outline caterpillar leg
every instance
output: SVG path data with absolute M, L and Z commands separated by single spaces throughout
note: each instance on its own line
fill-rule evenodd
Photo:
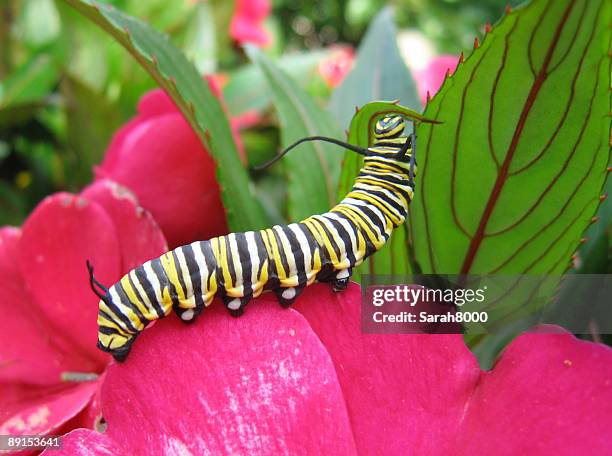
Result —
M 222 299 L 226 307 L 230 313 L 234 317 L 239 317 L 244 313 L 244 309 L 250 300 L 250 297 L 239 297 L 233 298 L 235 297 L 224 296 Z
M 175 312 L 183 322 L 189 324 L 194 322 L 196 317 L 202 312 L 203 308 L 189 308 L 191 309 L 175 308 Z
M 281 288 L 277 288 L 274 292 L 276 295 L 280 305 L 284 307 L 289 307 L 301 293 L 305 286 L 297 286 L 295 287 Z
M 345 290 L 347 288 L 351 275 L 353 269 L 350 268 L 340 270 L 336 273 L 334 279 L 331 281 L 333 290 L 337 292 Z

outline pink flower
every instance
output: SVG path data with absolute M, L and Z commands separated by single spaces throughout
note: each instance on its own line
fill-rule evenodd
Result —
M 125 186 L 135 193 L 143 207 L 150 211 L 161 228 L 171 248 L 200 239 L 205 239 L 227 233 L 228 229 L 219 189 L 215 176 L 215 164 L 198 137 L 169 97 L 160 88 L 143 95 L 138 106 L 138 115 L 118 131 L 107 151 L 104 161 L 96 170 L 97 178 L 109 178 Z M 215 81 L 209 80 L 213 92 L 219 92 Z M 234 138 L 239 138 L 235 127 Z
M 102 410 L 109 427 L 104 434 L 88 430 L 74 430 L 65 437 L 63 450 L 49 455 L 156 454 L 343 454 L 604 454 L 610 449 L 612 352 L 608 347 L 577 340 L 570 334 L 525 334 L 516 339 L 504 352 L 492 371 L 483 372 L 459 335 L 365 335 L 360 332 L 360 290 L 353 283 L 346 292 L 334 294 L 324 285 L 309 287 L 296 303 L 295 310 L 282 310 L 270 294 L 255 300 L 241 319 L 231 319 L 218 303 L 189 327 L 170 317 L 142 335 L 126 363 L 110 365 L 101 392 Z
M 162 253 L 167 247 L 161 232 L 149 214 L 143 211 L 129 192 L 110 181 L 98 181 L 78 196 L 66 193 L 53 194 L 42 201 L 28 218 L 21 229 L 4 227 L 0 232 L 0 344 L 0 434 L 34 434 L 41 435 L 82 426 L 91 426 L 94 415 L 88 408 L 96 408 L 92 403 L 98 384 L 96 380 L 77 384 L 70 380 L 86 374 L 94 378 L 104 370 L 110 358 L 96 348 L 98 300 L 89 287 L 86 259 L 90 259 L 96 269 L 96 274 L 103 283 L 110 285 L 135 266 Z
M 269 0 L 236 0 L 236 4 L 233 16 L 230 25 L 230 35 L 233 40 L 240 44 L 251 43 L 261 46 L 267 46 L 270 42 L 270 37 L 267 31 L 263 28 L 263 23 L 270 13 L 271 5 Z
M 447 72 L 453 73 L 458 63 L 458 57 L 450 55 L 442 55 L 432 59 L 424 69 L 413 69 L 413 75 L 417 84 L 417 88 L 421 101 L 425 106 L 427 99 L 427 92 L 433 97 L 437 92 L 441 86 L 446 76 Z
M 333 88 L 338 86 L 351 69 L 354 59 L 354 50 L 349 46 L 333 46 L 328 56 L 321 60 L 318 66 L 319 72 L 329 87 Z

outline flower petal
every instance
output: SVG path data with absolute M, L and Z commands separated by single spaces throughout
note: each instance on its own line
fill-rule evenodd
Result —
M 97 361 L 99 366 L 106 364 L 108 357 L 96 348 L 98 299 L 90 289 L 85 261 L 89 259 L 95 267 L 97 278 L 103 283 L 110 284 L 119 278 L 121 256 L 113 222 L 102 207 L 97 204 L 67 193 L 59 193 L 46 198 L 34 211 L 25 222 L 19 251 L 17 256 L 23 277 L 36 303 L 37 311 L 42 313 L 53 330 L 72 341 L 74 354 L 80 352 Z
M 58 429 L 66 422 L 79 413 L 89 402 L 97 387 L 97 382 L 75 384 L 61 384 L 43 388 L 19 387 L 3 387 L 0 396 L 1 411 L 0 416 L 0 435 L 47 435 Z
M 162 230 L 171 248 L 200 239 L 207 239 L 227 232 L 227 224 L 218 186 L 216 182 L 214 162 L 179 111 L 139 120 L 130 126 L 129 132 L 122 141 L 120 150 L 114 147 L 101 166 L 96 170 L 98 177 L 111 179 L 125 186 L 135 193 L 141 205 L 150 211 Z
M 230 36 L 236 41 L 241 44 L 246 43 L 251 43 L 262 46 L 267 46 L 270 42 L 270 37 L 262 24 L 270 12 L 271 5 L 269 0 L 237 0 L 234 13 L 230 25 Z
M 451 55 L 443 55 L 433 58 L 424 69 L 418 70 L 414 70 L 414 75 L 417 85 L 419 96 L 423 104 L 426 104 L 427 93 L 429 92 L 430 96 L 434 96 L 440 88 L 448 72 L 452 73 L 455 69 L 458 62 L 458 57 Z
M 296 312 L 283 310 L 269 296 L 256 300 L 241 319 L 234 319 L 217 303 L 189 327 L 174 318 L 163 321 L 142 334 L 125 364 L 110 366 L 102 390 L 103 415 L 108 423 L 107 435 L 112 438 L 128 453 L 165 454 L 181 450 L 185 454 L 206 454 L 301 453 L 354 454 L 354 446 L 343 400 L 334 369 L 327 353 L 304 319 Z
M 145 262 L 160 255 L 168 250 L 164 237 L 159 227 L 150 214 L 139 206 L 136 198 L 129 190 L 114 182 L 107 180 L 99 180 L 85 189 L 81 194 L 81 196 L 102 206 L 114 222 L 118 237 L 122 259 L 121 274 L 125 273 Z
M 296 302 L 295 307 L 306 318 L 329 352 L 334 362 L 347 406 L 357 447 L 361 454 L 402 454 L 420 452 L 426 453 L 434 448 L 443 449 L 452 425 L 456 425 L 463 411 L 464 402 L 471 392 L 480 372 L 476 360 L 463 343 L 461 335 L 362 334 L 361 329 L 360 309 L 361 297 L 359 286 L 352 282 L 346 292 L 333 293 L 328 285 L 321 284 L 308 287 Z
M 0 230 L 0 319 L 3 328 L 0 332 L 0 382 L 20 382 L 34 384 L 51 384 L 60 382 L 62 371 L 89 371 L 96 368 L 95 363 L 85 357 L 73 352 L 70 343 L 46 324 L 25 287 L 17 260 L 21 233 L 19 229 L 4 228 Z
M 536 334 L 528 333 L 519 337 L 508 346 L 490 372 L 484 372 L 465 408 L 466 412 L 457 436 L 456 451 L 466 454 L 605 454 L 610 452 L 612 419 L 610 408 L 612 401 L 612 349 L 606 346 L 578 340 L 572 334 Z
M 46 450 L 41 454 L 49 456 L 109 456 L 126 454 L 106 435 L 89 429 L 75 429 L 62 437 L 61 449 L 50 449 Z

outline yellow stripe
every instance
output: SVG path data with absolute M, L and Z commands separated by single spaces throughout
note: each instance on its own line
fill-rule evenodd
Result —
M 339 205 L 332 209 L 332 211 L 337 211 L 347 216 L 354 224 L 358 228 L 356 231 L 358 235 L 359 251 L 362 255 L 365 255 L 366 249 L 365 240 L 362 231 L 363 231 L 374 245 L 376 247 L 383 244 L 378 237 L 370 228 L 357 211 L 349 206 L 345 205 Z
M 169 280 L 174 286 L 177 291 L 179 301 L 185 301 L 185 294 L 183 289 L 180 284 L 178 273 L 172 254 L 172 252 L 168 252 L 160 257 L 161 263 L 162 266 L 167 275 Z
M 268 241 L 271 247 L 272 257 L 275 263 L 277 271 L 278 277 L 281 280 L 287 278 L 287 273 L 284 269 L 278 248 L 277 242 L 272 229 L 267 229 L 263 231 L 268 238 Z
M 121 285 L 123 289 L 131 303 L 135 305 L 147 320 L 151 321 L 158 318 L 156 313 L 152 309 L 148 308 L 145 304 L 141 302 L 133 288 L 131 284 L 127 275 L 121 279 Z
M 321 225 L 320 221 L 313 217 L 308 218 L 310 219 L 305 220 L 305 224 L 312 230 L 312 228 L 310 228 L 310 224 L 318 231 L 319 235 L 323 242 L 322 242 L 326 249 L 332 261 L 332 264 L 336 264 L 340 263 L 339 259 L 336 254 L 332 243 L 324 229 Z M 318 236 L 314 233 L 315 237 Z
M 234 293 L 229 293 L 230 296 L 235 297 L 244 297 L 244 286 L 243 273 L 242 266 L 240 262 L 240 258 L 237 246 L 237 240 L 234 233 L 228 235 L 228 240 L 232 257 L 232 262 L 234 267 L 235 275 L 235 279 L 234 286 L 232 292 Z
M 227 248 L 224 236 L 220 236 L 222 237 L 217 238 L 219 255 L 218 260 L 218 264 L 221 269 L 223 275 L 224 283 L 224 287 L 227 292 L 233 288 L 233 281 L 230 272 L 227 254 Z

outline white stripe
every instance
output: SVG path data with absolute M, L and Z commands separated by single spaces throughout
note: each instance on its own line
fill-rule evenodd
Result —
M 124 311 L 125 306 L 122 302 L 116 291 L 114 286 L 109 289 L 112 301 L 119 310 L 120 313 L 128 319 L 133 327 L 139 330 L 142 329 L 143 326 L 141 322 L 139 324 L 135 324 L 132 320 Z M 116 323 L 123 327 L 129 334 L 133 331 L 128 328 L 122 320 L 118 318 Z M 113 311 L 112 310 L 109 306 L 109 310 Z
M 240 296 L 244 296 L 244 288 L 243 273 L 242 266 L 240 261 L 240 257 L 237 246 L 237 241 L 235 233 L 230 233 L 228 236 L 229 252 L 231 252 L 233 266 L 234 266 L 235 275 L 234 284 L 233 290 L 239 294 Z M 228 262 L 228 268 L 229 266 L 229 260 Z
M 329 212 L 322 215 L 325 217 L 338 221 L 348 233 L 351 245 L 351 249 L 356 259 L 357 259 L 357 240 L 355 234 L 357 228 L 353 225 L 345 218 L 341 216 L 337 213 Z
M 266 284 L 259 284 L 258 272 L 260 267 L 260 259 L 258 254 L 257 245 L 255 237 L 255 233 L 252 231 L 251 231 L 244 233 L 251 265 L 251 290 L 254 295 L 258 293 L 258 291 Z
M 152 287 L 155 294 L 155 298 L 162 308 L 164 307 L 163 299 L 161 293 L 162 293 L 161 286 L 157 276 L 154 271 L 151 265 L 151 261 L 148 261 L 143 265 L 147 280 L 149 281 Z
M 151 303 L 148 296 L 145 292 L 134 270 L 129 273 L 131 279 L 144 303 L 148 310 L 157 313 Z
M 347 246 L 338 232 L 331 222 L 322 215 L 316 215 L 311 218 L 313 218 L 324 224 L 328 231 L 337 235 L 335 236 L 332 235 L 332 239 L 329 240 L 337 244 L 341 243 L 341 245 L 338 245 L 340 252 L 339 263 L 348 263 L 347 256 Z
M 206 305 L 208 305 L 207 299 L 207 295 L 209 291 L 207 287 L 208 282 L 209 272 L 208 268 L 203 251 L 203 242 L 197 241 L 191 244 L 194 252 L 194 258 L 198 267 L 201 280 L 201 291 L 203 295 L 204 303 Z
M 295 235 L 297 239 L 304 257 L 304 271 L 307 276 L 311 272 L 312 254 L 310 245 L 305 235 L 297 223 L 287 225 L 287 228 L 291 230 Z

